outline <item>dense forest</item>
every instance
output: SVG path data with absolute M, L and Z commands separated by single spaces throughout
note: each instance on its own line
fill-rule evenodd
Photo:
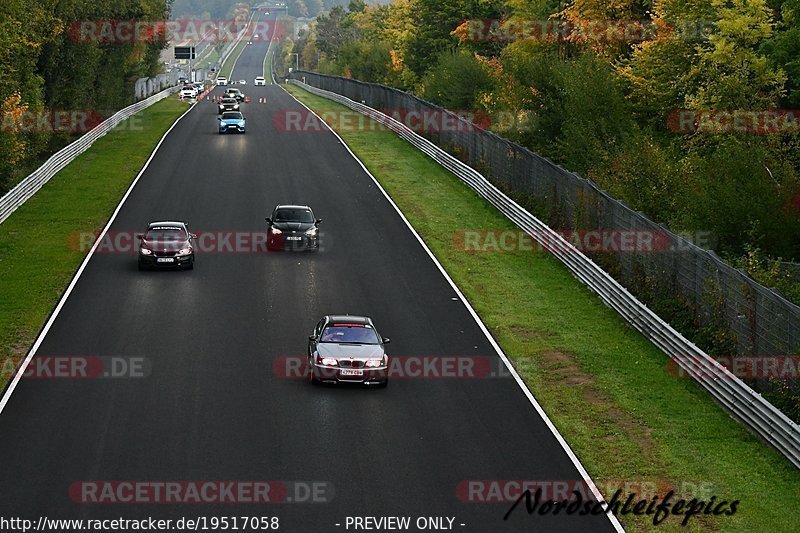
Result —
M 392 85 L 454 110 L 472 110 L 515 119 L 493 122 L 493 128 L 504 136 L 521 143 L 592 180 L 629 205 L 680 232 L 712 232 L 719 254 L 747 269 L 762 282 L 780 288 L 796 301 L 800 301 L 798 286 L 775 260 L 800 261 L 800 114 L 777 112 L 800 108 L 800 0 L 452 0 L 397 0 L 388 6 L 370 6 L 355 0 L 321 15 L 289 52 L 299 52 L 303 68 Z
M 0 4 L 0 170 L 0 195 L 37 166 L 45 155 L 62 146 L 80 131 L 54 123 L 54 112 L 81 113 L 101 118 L 133 102 L 135 79 L 156 75 L 161 69 L 159 56 L 166 43 L 157 35 L 144 39 L 120 39 L 115 43 L 101 37 L 92 21 L 104 20 L 141 21 L 163 20 L 168 18 L 171 0 L 3 0 Z M 90 29 L 82 34 L 79 29 L 82 22 L 87 22 Z

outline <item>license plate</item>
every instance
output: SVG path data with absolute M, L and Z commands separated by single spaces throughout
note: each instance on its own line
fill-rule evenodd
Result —
M 296 236 L 290 236 L 285 239 L 292 241 L 298 241 L 302 240 L 302 237 Z
M 176 260 L 173 258 L 158 258 L 155 260 L 159 263 L 172 263 Z
M 340 371 L 342 376 L 363 376 L 363 370 L 357 369 L 341 369 Z

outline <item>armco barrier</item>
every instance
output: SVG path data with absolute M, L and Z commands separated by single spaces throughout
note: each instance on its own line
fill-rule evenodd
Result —
M 292 79 L 290 83 L 297 85 L 316 95 L 338 102 L 384 125 L 458 177 L 559 259 L 576 277 L 600 297 L 603 302 L 616 311 L 632 326 L 668 355 L 691 376 L 699 376 L 697 382 L 711 394 L 713 398 L 757 434 L 787 457 L 796 467 L 800 468 L 800 427 L 729 371 L 684 337 L 631 294 L 610 275 L 554 231 L 502 192 L 477 171 L 460 161 L 398 121 L 374 109 L 333 92 L 320 89 Z
M 76 140 L 53 155 L 41 166 L 15 186 L 0 199 L 0 225 L 16 210 L 30 198 L 59 171 L 85 151 L 99 138 L 103 136 L 120 123 L 142 110 L 178 91 L 178 87 L 170 87 L 146 99 L 125 108 L 119 111 Z

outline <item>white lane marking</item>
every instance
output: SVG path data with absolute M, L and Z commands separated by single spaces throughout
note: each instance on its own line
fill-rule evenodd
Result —
M 557 429 L 514 368 L 501 348 L 474 309 L 427 245 L 396 204 L 375 177 L 355 154 L 337 132 L 327 125 L 325 121 L 310 108 L 284 88 L 280 86 L 291 97 L 315 116 L 334 135 L 363 170 L 371 179 L 400 217 L 444 277 L 475 321 L 483 333 L 536 411 L 541 417 L 580 474 L 599 502 L 605 503 L 605 499 L 599 491 L 586 470 L 564 438 Z M 625 531 L 615 515 L 611 513 L 604 513 L 609 519 L 616 531 L 621 533 Z
M 36 340 L 11 382 L 7 387 L 0 404 L 0 414 L 2 413 L 16 387 L 30 362 L 52 326 L 97 248 L 108 231 L 122 207 L 140 178 L 146 170 L 162 144 L 168 135 L 178 123 L 182 119 L 196 106 L 198 102 L 194 102 L 185 112 L 178 117 L 164 134 L 137 175 L 120 201 L 103 230 L 96 240 L 91 249 L 83 261 Z

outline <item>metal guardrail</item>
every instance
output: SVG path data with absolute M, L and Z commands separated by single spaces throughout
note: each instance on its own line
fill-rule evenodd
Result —
M 120 123 L 146 108 L 176 92 L 179 87 L 170 87 L 146 99 L 125 108 L 119 111 L 76 140 L 60 150 L 52 156 L 41 166 L 0 198 L 0 225 L 4 222 L 12 213 L 29 199 L 59 171 L 90 147 L 98 139 L 103 136 Z
M 684 337 L 631 294 L 611 276 L 557 233 L 498 189 L 481 174 L 396 120 L 374 109 L 338 94 L 293 79 L 289 81 L 312 93 L 337 102 L 368 117 L 385 126 L 413 145 L 455 175 L 522 229 L 563 263 L 571 273 L 600 297 L 605 304 L 619 313 L 627 322 L 664 352 L 729 412 L 790 460 L 796 467 L 800 468 L 800 427 L 736 376 Z

